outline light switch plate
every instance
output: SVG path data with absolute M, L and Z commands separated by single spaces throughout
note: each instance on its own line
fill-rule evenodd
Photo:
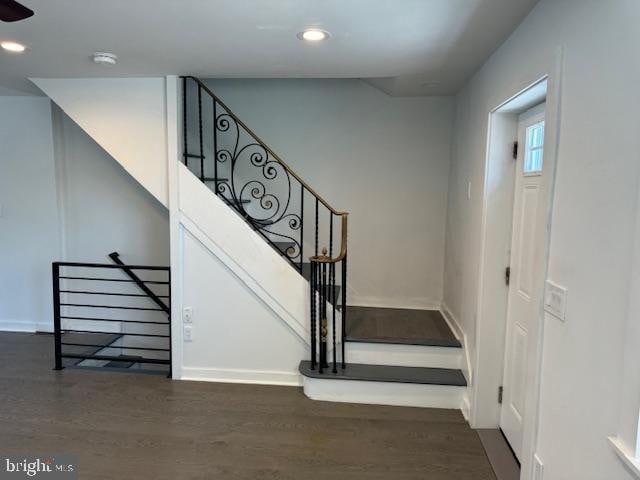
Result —
M 184 342 L 190 342 L 192 341 L 193 327 L 191 326 L 184 326 L 183 329 L 183 338 Z
M 185 307 L 183 310 L 183 323 L 188 324 L 194 323 L 193 322 L 193 311 L 192 307 Z
M 565 322 L 567 295 L 567 288 L 558 285 L 547 279 L 545 289 L 544 305 L 545 311 Z

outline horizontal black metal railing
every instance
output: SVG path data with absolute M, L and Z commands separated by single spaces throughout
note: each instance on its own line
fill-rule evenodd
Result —
M 116 252 L 109 255 L 115 264 L 69 262 L 52 262 L 55 370 L 59 370 L 65 367 L 64 359 L 76 360 L 75 365 L 82 366 L 87 359 L 99 362 L 127 362 L 131 364 L 146 364 L 166 365 L 171 376 L 170 268 L 165 266 L 126 265 Z M 142 280 L 139 274 L 154 277 Z
M 348 214 L 337 210 L 306 182 L 222 102 L 204 82 L 192 76 L 182 78 L 183 98 L 183 130 L 182 143 L 184 164 L 224 202 L 239 213 L 252 228 L 257 232 L 311 283 L 311 309 L 310 313 L 312 364 L 326 365 L 327 343 L 316 330 L 330 315 L 331 323 L 325 330 L 332 331 L 333 354 L 336 358 L 336 342 L 341 344 L 341 367 L 345 367 L 343 336 L 346 312 L 347 275 L 346 264 Z M 329 245 L 326 254 L 319 255 L 319 245 Z M 334 247 L 341 253 L 333 259 Z M 337 217 L 341 223 L 334 228 Z M 334 368 L 338 361 L 334 357 Z

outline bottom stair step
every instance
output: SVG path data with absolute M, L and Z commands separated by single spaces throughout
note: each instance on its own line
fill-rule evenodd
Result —
M 304 394 L 314 400 L 355 403 L 457 409 L 461 408 L 463 395 L 466 390 L 466 379 L 459 369 L 387 366 L 383 365 L 348 364 L 344 371 L 338 366 L 338 373 L 333 375 L 331 366 L 321 374 L 317 370 L 311 370 L 311 365 L 309 361 L 300 362 L 299 370 L 303 377 Z
M 324 369 L 323 373 L 319 373 L 317 369 L 311 370 L 311 361 L 302 361 L 299 367 L 300 373 L 307 377 L 323 379 L 367 381 L 424 384 L 458 386 L 467 386 L 466 380 L 461 370 L 455 369 L 377 365 L 351 363 L 343 370 L 339 365 L 337 374 L 332 373 L 332 365 Z

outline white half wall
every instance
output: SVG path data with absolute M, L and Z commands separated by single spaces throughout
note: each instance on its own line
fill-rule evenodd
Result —
M 119 162 L 129 174 L 139 182 L 159 201 L 167 207 L 168 202 L 166 127 L 165 78 L 87 78 L 83 79 L 30 79 L 107 152 Z
M 174 342 L 181 343 L 173 352 L 179 352 L 181 363 L 174 368 L 176 378 L 200 380 L 299 385 L 298 362 L 308 356 L 308 337 L 307 318 L 309 290 L 308 283 L 278 254 L 231 209 L 181 163 L 178 166 L 178 223 L 177 258 L 173 258 L 172 269 L 181 273 L 176 286 L 179 310 L 174 312 Z M 193 308 L 193 324 L 181 324 L 182 308 Z M 183 326 L 192 329 L 192 341 L 184 337 Z
M 182 379 L 230 382 L 300 385 L 300 376 L 297 370 L 300 360 L 308 356 L 308 349 L 303 339 L 299 336 L 245 284 L 241 278 L 187 230 L 182 229 L 183 263 L 183 305 L 193 308 L 192 341 L 183 343 Z
M 417 308 L 439 308 L 442 294 L 445 225 L 453 104 L 451 97 L 421 97 L 405 98 L 391 97 L 362 81 L 353 79 L 270 79 L 266 80 L 206 80 L 207 85 L 269 146 L 336 209 L 349 212 L 349 304 L 360 305 Z M 309 236 L 305 243 L 312 243 L 312 229 L 304 229 Z
M 444 301 L 467 335 L 473 359 L 477 342 L 479 275 L 482 210 L 489 111 L 549 71 L 559 46 L 564 53 L 557 167 L 549 262 L 549 279 L 569 289 L 565 323 L 548 314 L 544 320 L 539 419 L 535 452 L 544 464 L 544 480 L 624 480 L 633 478 L 607 443 L 607 437 L 620 431 L 620 423 L 637 425 L 639 405 L 623 411 L 635 411 L 632 417 L 621 418 L 625 335 L 638 329 L 627 330 L 639 174 L 640 128 L 636 106 L 640 104 L 640 57 L 636 54 L 640 39 L 640 4 L 634 0 L 613 0 L 608 2 L 576 0 L 542 0 L 520 26 L 459 93 L 457 101 L 450 185 Z M 531 478 L 531 470 L 523 468 L 523 479 Z M 522 463 L 531 466 L 531 457 Z M 470 182 L 471 198 L 466 198 Z
M 57 204 L 50 103 L 45 97 L 0 97 L 0 218 L 0 330 L 34 331 L 47 330 L 52 321 L 51 262 L 60 255 L 60 241 Z

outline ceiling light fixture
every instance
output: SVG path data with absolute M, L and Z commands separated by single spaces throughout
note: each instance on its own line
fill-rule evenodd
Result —
M 94 63 L 98 64 L 109 65 L 116 65 L 118 56 L 112 53 L 102 52 L 97 52 L 93 54 L 93 59 Z
M 25 51 L 27 47 L 19 43 L 11 41 L 2 41 L 4 42 L 0 42 L 0 46 L 5 50 L 14 53 L 21 53 Z
M 308 28 L 298 34 L 297 36 L 299 39 L 311 42 L 318 42 L 329 38 L 330 36 L 329 32 L 320 29 L 314 28 Z

